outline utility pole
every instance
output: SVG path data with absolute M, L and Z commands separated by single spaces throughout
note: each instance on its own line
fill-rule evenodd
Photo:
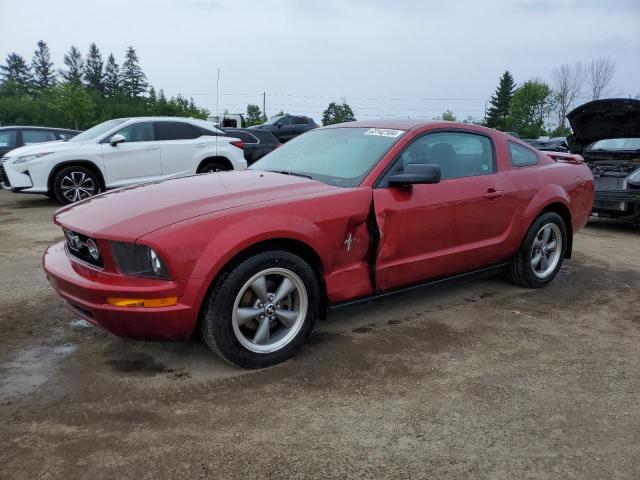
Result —
M 265 118 L 267 118 L 266 111 L 266 92 L 263 92 L 263 108 L 262 110 L 264 119 Z
M 216 114 L 218 117 L 219 119 L 219 84 L 220 70 L 218 67 L 217 72 L 216 91 Z

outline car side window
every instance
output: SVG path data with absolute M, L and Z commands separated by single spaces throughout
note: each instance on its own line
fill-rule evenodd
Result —
M 200 130 L 185 122 L 173 122 L 169 121 L 165 122 L 156 122 L 157 140 L 161 141 L 174 140 L 186 140 L 198 138 L 203 135 Z
M 119 130 L 109 137 L 110 138 L 116 135 L 121 135 L 125 138 L 126 142 L 137 142 L 154 141 L 153 123 L 149 122 L 142 122 L 131 124 Z
M 292 121 L 292 118 L 290 117 L 284 117 L 278 121 L 278 125 L 283 125 L 283 126 L 287 125 L 291 125 Z
M 413 142 L 401 153 L 402 168 L 408 164 L 414 163 L 423 164 L 437 164 L 441 167 L 442 180 L 464 177 L 490 174 L 495 172 L 495 160 L 491 140 L 486 136 L 472 133 L 458 132 L 439 132 L 424 135 Z
M 10 148 L 16 145 L 16 130 L 7 130 L 5 131 L 0 131 L 0 148 Z
M 294 117 L 293 120 L 293 124 L 296 125 L 305 125 L 308 123 L 306 118 L 304 117 Z
M 56 138 L 53 132 L 45 130 L 23 130 L 22 133 L 23 144 L 28 145 L 46 142 L 55 141 Z
M 508 142 L 509 147 L 509 151 L 512 165 L 517 167 L 522 166 L 535 165 L 539 162 L 538 154 L 527 148 L 519 144 L 512 142 Z

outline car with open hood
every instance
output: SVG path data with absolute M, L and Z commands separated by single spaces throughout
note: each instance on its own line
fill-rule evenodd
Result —
M 571 152 L 581 154 L 595 177 L 595 202 L 593 208 L 594 215 L 620 219 L 632 223 L 640 223 L 640 99 L 604 99 L 589 102 L 575 109 L 567 115 L 574 133 L 568 139 Z
M 401 120 L 353 122 L 312 130 L 268 154 L 245 171 L 232 171 L 174 179 L 118 189 L 63 207 L 53 217 L 64 233 L 65 240 L 48 248 L 42 262 L 51 285 L 79 316 L 120 336 L 147 339 L 189 339 L 197 332 L 206 345 L 229 363 L 255 369 L 288 359 L 302 347 L 318 318 L 323 318 L 330 309 L 425 284 L 439 284 L 445 280 L 505 271 L 515 284 L 535 288 L 548 286 L 572 251 L 574 233 L 587 222 L 593 201 L 593 176 L 577 154 L 556 153 L 553 158 L 502 132 L 470 124 Z

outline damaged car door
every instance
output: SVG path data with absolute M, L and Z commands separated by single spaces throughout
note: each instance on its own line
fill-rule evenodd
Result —
M 384 290 L 494 264 L 502 260 L 505 254 L 501 247 L 507 238 L 516 206 L 516 195 L 508 180 L 498 173 L 495 149 L 490 136 L 457 130 L 429 133 L 418 137 L 403 150 L 373 191 L 376 218 L 380 232 L 380 240 L 376 262 L 376 286 L 378 290 Z M 393 185 L 392 176 L 405 170 L 411 164 L 439 165 L 442 179 L 436 184 Z

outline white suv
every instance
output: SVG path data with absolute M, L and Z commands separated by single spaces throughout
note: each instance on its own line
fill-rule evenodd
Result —
M 211 123 L 202 120 L 172 117 L 139 117 L 108 120 L 64 142 L 53 142 L 23 147 L 11 151 L 0 160 L 0 185 L 15 192 L 47 194 L 63 203 L 71 203 L 112 188 L 199 173 L 245 169 L 247 165 L 243 152 L 243 143 L 238 139 L 228 137 Z

